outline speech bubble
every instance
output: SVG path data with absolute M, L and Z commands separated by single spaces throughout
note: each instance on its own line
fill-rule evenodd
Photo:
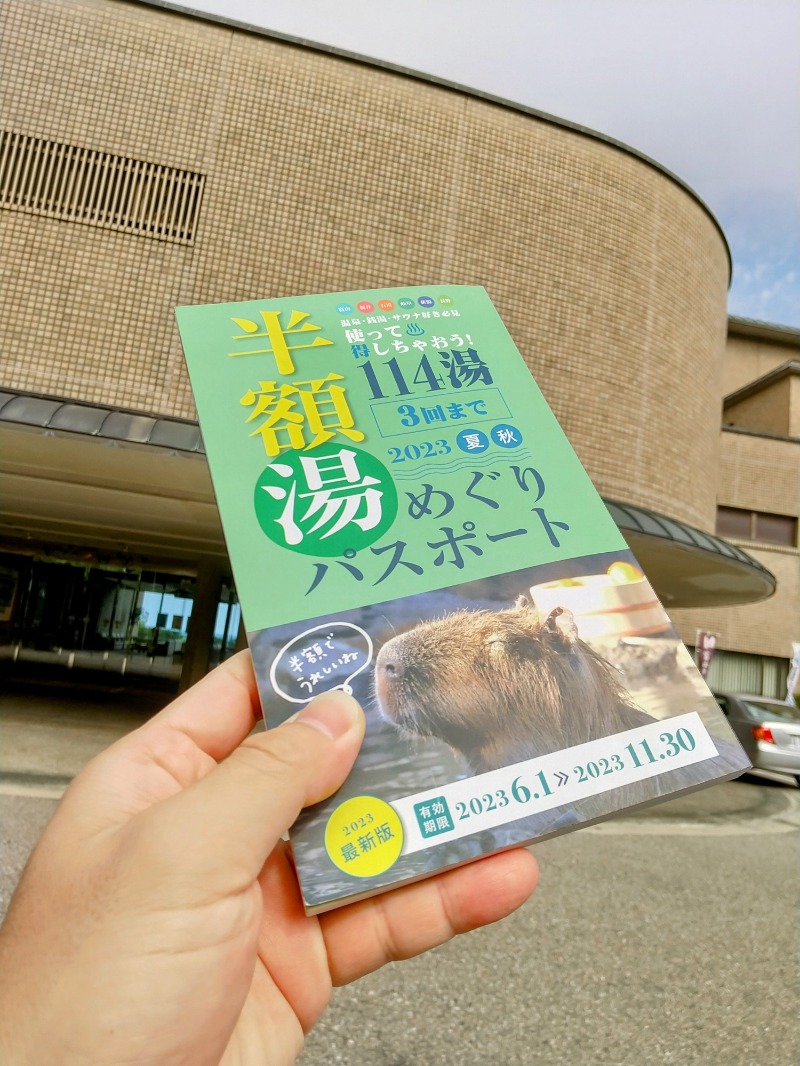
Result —
M 373 653 L 373 643 L 367 632 L 353 623 L 333 621 L 312 628 L 294 637 L 280 649 L 270 667 L 270 682 L 275 692 L 291 703 L 305 704 L 321 692 L 340 689 L 352 695 L 351 681 L 371 664 Z

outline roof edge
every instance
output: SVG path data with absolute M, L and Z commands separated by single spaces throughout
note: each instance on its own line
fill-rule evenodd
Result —
M 788 344 L 800 348 L 800 328 L 768 323 L 761 321 L 733 316 L 728 317 L 728 336 L 734 336 L 765 341 L 778 344 Z
M 728 263 L 728 288 L 731 284 L 733 273 L 733 260 L 729 243 L 720 223 L 708 205 L 690 185 L 669 169 L 648 155 L 610 136 L 568 120 L 520 103 L 431 74 L 341 48 L 258 26 L 222 15 L 197 10 L 174 0 L 128 0 L 139 5 L 164 9 L 176 15 L 214 23 L 254 35 L 264 37 L 297 47 L 334 56 L 348 61 L 375 68 L 462 94 L 517 112 L 588 138 L 599 141 L 636 159 L 668 178 L 694 200 L 707 216 L 716 229 L 724 247 Z
M 800 444 L 800 437 L 794 437 L 787 435 L 761 430 L 752 429 L 730 423 L 724 423 L 721 427 L 722 433 L 731 433 L 777 441 L 792 444 Z
M 792 359 L 771 370 L 765 374 L 724 397 L 723 402 L 723 410 L 738 403 L 747 398 L 760 392 L 786 377 L 800 375 L 800 359 Z
M 750 567 L 764 574 L 775 583 L 775 578 L 766 567 L 751 555 L 716 534 L 704 531 L 681 520 L 642 506 L 603 495 L 601 499 L 620 528 L 634 532 L 657 537 L 690 547 L 713 553 Z
M 0 386 L 0 428 L 15 426 L 48 434 L 63 433 L 101 440 L 156 447 L 186 454 L 205 455 L 204 446 L 198 422 L 192 419 L 38 393 L 27 392 Z M 16 414 L 13 409 L 21 401 L 30 401 L 26 410 Z

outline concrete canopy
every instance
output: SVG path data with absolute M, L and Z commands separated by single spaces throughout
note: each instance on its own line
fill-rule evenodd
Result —
M 29 395 L 0 393 L 0 453 L 3 470 L 1 535 L 11 549 L 102 562 L 108 565 L 155 567 L 192 574 L 201 559 L 228 559 L 198 425 L 189 421 Z M 775 592 L 775 578 L 761 564 L 732 544 L 669 517 L 609 499 L 606 504 L 663 602 L 669 607 L 722 606 L 759 601 Z
M 143 429 L 141 416 L 109 423 L 110 416 L 124 414 L 88 405 L 58 403 L 58 408 L 35 408 L 29 403 L 22 411 L 9 400 L 0 409 L 0 455 L 2 459 L 2 510 L 0 534 L 10 549 L 65 555 L 109 564 L 140 565 L 193 574 L 201 557 L 228 559 L 207 465 L 196 425 L 171 419 L 148 419 L 163 438 L 171 427 L 177 444 L 181 444 L 180 430 L 192 429 L 197 447 L 183 448 L 129 439 L 133 428 Z M 72 425 L 104 413 L 106 417 L 93 432 L 71 430 L 63 410 L 72 407 Z M 21 414 L 29 420 L 16 421 Z

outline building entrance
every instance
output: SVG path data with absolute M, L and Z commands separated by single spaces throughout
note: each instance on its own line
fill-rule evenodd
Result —
M 115 569 L 94 565 L 32 557 L 0 555 L 0 661 L 16 663 L 34 662 L 69 669 L 85 669 L 159 677 L 176 682 L 180 679 L 195 601 L 196 578 L 143 569 Z M 239 632 L 240 610 L 230 578 L 222 580 L 208 655 L 209 668 L 231 654 Z

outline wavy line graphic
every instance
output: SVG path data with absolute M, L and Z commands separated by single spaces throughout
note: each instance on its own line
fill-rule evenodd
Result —
M 468 459 L 465 455 L 464 459 L 456 459 L 444 464 L 436 464 L 435 473 L 451 473 L 466 468 L 473 469 L 477 467 L 498 466 L 497 456 Z M 392 471 L 395 481 L 416 480 L 425 475 L 426 470 L 418 468 L 407 472 Z M 527 460 L 531 458 L 531 452 L 527 451 L 515 452 L 513 458 L 520 460 Z M 509 465 L 507 461 L 501 465 Z

